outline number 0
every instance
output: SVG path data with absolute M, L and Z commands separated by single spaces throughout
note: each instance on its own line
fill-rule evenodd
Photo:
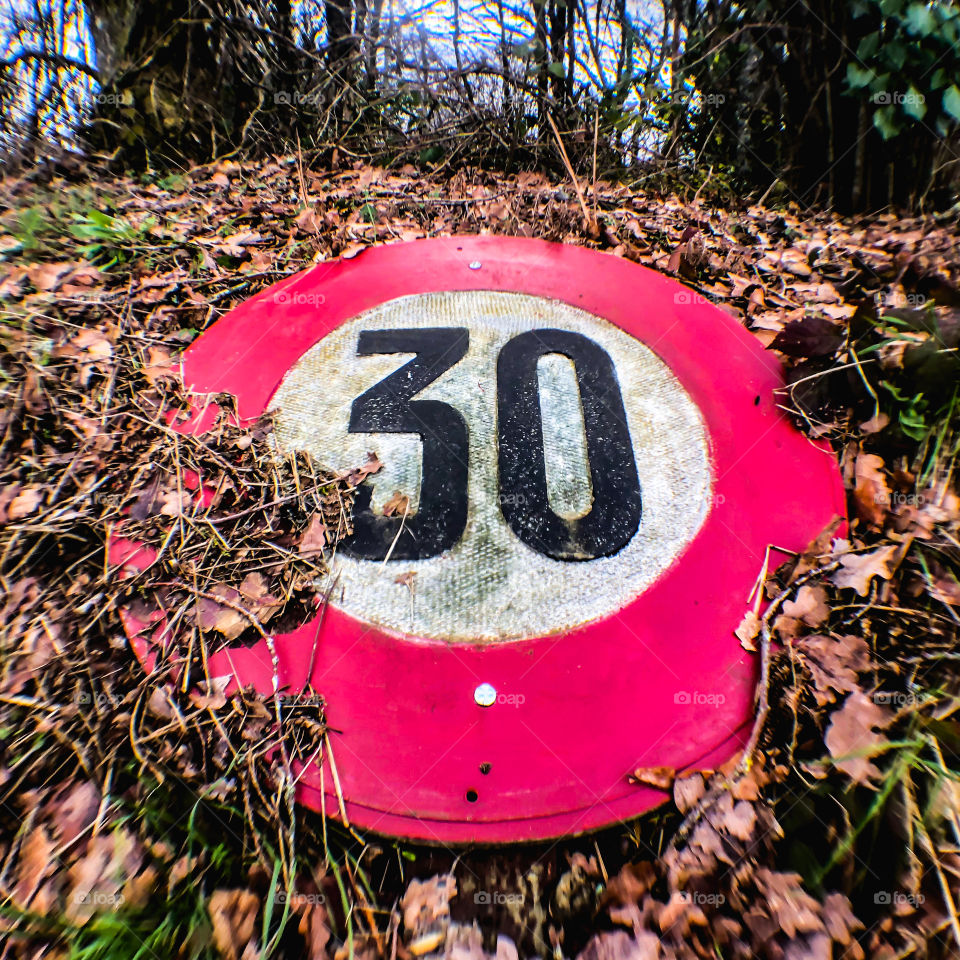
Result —
M 616 553 L 633 538 L 641 518 L 641 491 L 625 412 L 615 369 L 609 356 L 597 343 L 578 333 L 555 329 L 525 332 L 511 339 L 501 350 L 497 364 L 499 472 L 502 512 L 513 532 L 529 547 L 555 559 L 569 561 L 588 560 Z M 575 366 L 582 410 L 593 495 L 592 509 L 583 517 L 568 520 L 554 513 L 548 502 L 542 420 L 536 367 L 541 356 L 558 353 L 570 359 Z

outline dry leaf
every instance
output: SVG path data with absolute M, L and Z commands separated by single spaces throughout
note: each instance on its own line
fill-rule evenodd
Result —
M 830 611 L 826 601 L 827 595 L 824 587 L 817 584 L 806 584 L 798 591 L 795 600 L 786 600 L 781 607 L 783 612 L 775 621 L 774 628 L 783 640 L 797 636 L 801 631 L 801 625 L 816 627 L 823 623 L 829 616 Z
M 899 548 L 895 545 L 888 545 L 867 553 L 857 554 L 846 554 L 840 558 L 840 567 L 832 573 L 831 580 L 836 586 L 851 588 L 864 597 L 868 595 L 872 578 L 878 576 L 885 580 L 891 576 L 895 558 Z
M 210 897 L 208 908 L 213 928 L 213 940 L 218 951 L 225 960 L 238 960 L 252 938 L 260 904 L 259 898 L 247 889 L 220 889 L 214 891 Z
M 891 501 L 889 485 L 883 471 L 884 461 L 878 456 L 861 452 L 856 459 L 855 472 L 854 500 L 858 516 L 874 529 L 881 529 Z
M 384 504 L 382 510 L 383 516 L 388 517 L 395 515 L 403 516 L 408 513 L 410 504 L 409 498 L 398 491 L 394 491 L 392 495 Z
M 669 791 L 673 784 L 675 776 L 675 768 L 663 766 L 645 767 L 636 768 L 628 778 L 631 783 L 644 784 L 660 790 Z
M 228 675 L 214 678 L 209 681 L 204 680 L 197 683 L 197 690 L 191 690 L 189 694 L 190 701 L 198 708 L 218 710 L 225 706 L 227 702 L 225 690 L 233 678 Z
M 735 631 L 735 635 L 740 641 L 742 647 L 746 650 L 753 652 L 757 652 L 757 647 L 754 641 L 761 631 L 761 618 L 752 610 L 748 610 L 744 616 L 740 624 Z
M 697 772 L 690 775 L 677 778 L 674 782 L 673 789 L 674 802 L 680 812 L 686 814 L 698 803 L 705 793 L 705 781 L 702 774 Z
M 796 648 L 803 664 L 811 674 L 815 698 L 820 706 L 836 700 L 836 695 L 851 692 L 857 688 L 858 675 L 868 670 L 871 665 L 869 646 L 862 637 L 851 635 L 836 638 L 828 636 L 810 635 L 797 642 Z
M 304 558 L 322 557 L 328 541 L 328 529 L 320 513 L 313 513 L 298 545 L 298 553 Z
M 881 772 L 870 760 L 869 755 L 873 749 L 885 743 L 887 739 L 878 732 L 890 723 L 892 716 L 870 699 L 861 690 L 856 689 L 849 695 L 840 709 L 833 714 L 825 736 L 825 743 L 838 768 L 845 773 L 856 783 L 865 785 L 881 777 Z
M 10 521 L 16 521 L 32 514 L 39 508 L 43 498 L 43 489 L 37 486 L 30 486 L 22 489 L 7 505 L 7 515 Z

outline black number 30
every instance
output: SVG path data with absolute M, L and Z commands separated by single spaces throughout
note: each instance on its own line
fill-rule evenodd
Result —
M 497 363 L 498 466 L 501 509 L 507 523 L 519 539 L 537 552 L 558 560 L 581 561 L 615 554 L 635 536 L 641 517 L 641 491 L 618 378 L 610 357 L 597 343 L 578 333 L 554 328 L 521 333 L 503 345 Z M 405 518 L 378 516 L 371 511 L 371 488 L 367 482 L 357 490 L 353 535 L 342 544 L 348 554 L 367 560 L 415 560 L 435 556 L 459 542 L 467 521 L 468 428 L 461 414 L 443 401 L 412 399 L 465 356 L 470 337 L 467 328 L 421 328 L 361 332 L 357 355 L 416 353 L 414 358 L 358 397 L 352 405 L 349 432 L 418 433 L 423 443 L 422 476 L 418 512 Z M 576 519 L 561 518 L 549 506 L 537 369 L 539 358 L 549 354 L 562 354 L 574 363 L 583 415 L 593 501 L 589 513 Z

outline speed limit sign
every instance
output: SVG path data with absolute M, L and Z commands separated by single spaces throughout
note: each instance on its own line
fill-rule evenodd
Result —
M 621 259 L 576 247 L 502 237 L 454 237 L 371 248 L 352 260 L 319 265 L 263 292 L 218 321 L 184 356 L 185 384 L 197 393 L 233 393 L 242 419 L 272 411 L 279 448 L 306 451 L 323 466 L 349 471 L 375 452 L 383 466 L 357 489 L 352 532 L 332 557 L 330 605 L 321 619 L 274 639 L 284 684 L 292 691 L 311 687 L 325 696 L 333 756 L 302 772 L 300 800 L 340 817 L 337 782 L 350 822 L 374 831 L 437 842 L 522 840 L 579 832 L 642 813 L 664 796 L 627 778 L 637 766 L 710 767 L 728 759 L 742 742 L 752 711 L 756 666 L 734 636 L 769 546 L 800 551 L 844 505 L 833 458 L 795 431 L 777 408 L 778 365 L 736 321 L 671 280 Z M 223 652 L 241 681 L 269 691 L 274 667 L 266 644 Z

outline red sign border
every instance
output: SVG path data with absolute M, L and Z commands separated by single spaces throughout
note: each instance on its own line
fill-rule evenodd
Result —
M 242 420 L 262 414 L 288 368 L 322 337 L 357 314 L 395 297 L 426 292 L 492 289 L 560 300 L 607 319 L 644 342 L 667 363 L 699 407 L 708 431 L 714 475 L 713 505 L 698 535 L 656 582 L 619 612 L 566 634 L 495 645 L 464 645 L 399 636 L 361 623 L 331 606 L 323 617 L 275 640 L 287 690 L 304 690 L 309 662 L 315 663 L 311 686 L 326 697 L 336 771 L 327 759 L 302 772 L 297 797 L 310 807 L 340 816 L 337 780 L 350 822 L 376 832 L 436 843 L 521 841 L 578 833 L 639 815 L 665 799 L 662 792 L 627 782 L 635 766 L 705 767 L 723 762 L 737 750 L 752 713 L 756 664 L 733 637 L 769 544 L 800 551 L 845 505 L 842 483 L 830 450 L 799 435 L 777 407 L 781 366 L 736 320 L 668 277 L 614 256 L 575 246 L 496 235 L 431 239 L 369 248 L 355 258 L 320 264 L 258 294 L 216 322 L 183 356 L 184 383 L 197 394 L 234 393 Z M 211 669 L 269 692 L 273 669 L 265 642 L 254 647 L 225 650 L 211 658 Z M 473 690 L 482 682 L 493 684 L 499 698 L 490 708 L 477 705 Z M 149 644 L 135 638 L 138 655 L 149 660 Z M 193 427 L 200 433 L 209 423 L 209 413 Z

